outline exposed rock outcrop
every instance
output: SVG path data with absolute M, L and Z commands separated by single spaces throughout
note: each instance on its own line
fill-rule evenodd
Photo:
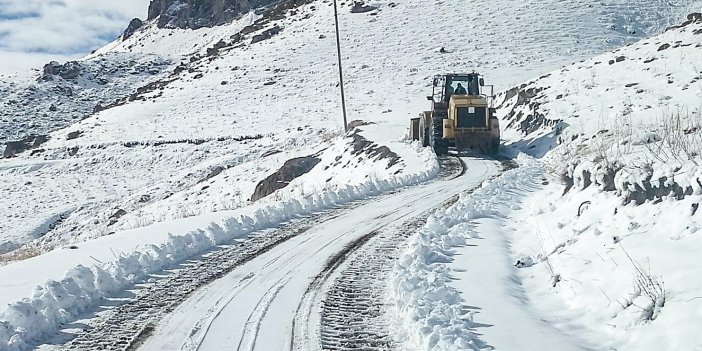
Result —
M 65 79 L 74 79 L 78 77 L 82 72 L 82 68 L 80 64 L 76 61 L 69 61 L 62 65 L 56 61 L 52 61 L 43 67 L 43 74 L 41 80 L 47 81 L 52 79 L 53 76 L 59 76 Z
M 549 119 L 545 114 L 540 111 L 541 102 L 539 101 L 542 96 L 541 93 L 549 87 L 540 87 L 530 86 L 523 84 L 522 86 L 513 88 L 504 93 L 504 100 L 497 108 L 504 108 L 516 96 L 516 103 L 507 110 L 507 113 L 502 120 L 508 121 L 507 127 L 517 129 L 525 135 L 528 135 L 544 127 L 555 127 L 563 120 L 557 119 Z
M 61 65 L 61 64 L 56 61 L 52 61 L 43 66 L 43 73 L 45 76 L 48 75 L 58 75 L 62 66 Z
M 13 157 L 17 154 L 31 149 L 35 149 L 47 141 L 48 141 L 48 137 L 44 135 L 31 135 L 21 140 L 9 142 L 5 145 L 5 149 L 3 153 L 3 158 L 9 158 Z
M 143 26 L 143 22 L 140 18 L 135 18 L 130 21 L 130 22 L 128 26 L 123 33 L 122 38 L 122 40 L 125 40 L 132 36 L 137 30 Z
M 386 146 L 381 146 L 366 139 L 358 133 L 357 129 L 350 135 L 353 139 L 352 144 L 353 149 L 352 153 L 355 157 L 364 154 L 369 158 L 378 161 L 378 160 L 387 159 L 388 163 L 386 170 L 401 162 L 401 158 L 396 153 L 392 151 Z
M 666 32 L 673 29 L 682 28 L 687 26 L 691 24 L 702 23 L 702 13 L 696 13 L 698 12 L 694 13 L 691 13 L 687 15 L 687 20 L 682 23 L 683 24 L 673 26 L 666 28 Z
M 368 5 L 365 5 L 363 2 L 355 1 L 353 6 L 351 9 L 351 13 L 362 13 L 369 12 L 373 11 L 377 9 L 377 7 Z
M 251 45 L 252 44 L 265 40 L 269 39 L 275 35 L 281 32 L 282 29 L 277 25 L 275 25 L 271 28 L 266 30 L 259 34 L 253 36 L 251 41 Z
M 185 28 L 196 29 L 204 27 L 212 27 L 226 23 L 254 9 L 269 5 L 276 2 L 276 0 L 161 0 L 152 0 L 149 6 L 148 13 L 148 20 L 158 18 L 157 25 L 160 28 Z
M 251 197 L 251 201 L 256 201 L 271 194 L 277 190 L 284 188 L 293 180 L 311 171 L 321 160 L 314 156 L 294 158 L 287 161 L 284 164 L 279 170 L 270 175 L 259 183 L 256 187 L 254 192 Z

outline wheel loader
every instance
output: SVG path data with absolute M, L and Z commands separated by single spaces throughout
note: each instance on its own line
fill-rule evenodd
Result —
M 476 73 L 467 74 L 450 74 L 436 75 L 433 79 L 432 95 L 426 98 L 433 103 L 430 111 L 425 111 L 411 121 L 410 135 L 413 140 L 420 140 L 423 146 L 431 146 L 438 155 L 448 154 L 449 147 L 454 147 L 460 152 L 466 150 L 472 150 L 491 155 L 497 154 L 499 150 L 500 140 L 499 122 L 495 115 L 494 100 L 494 87 L 490 85 L 485 86 L 483 77 Z M 490 95 L 483 93 L 486 88 L 490 89 Z

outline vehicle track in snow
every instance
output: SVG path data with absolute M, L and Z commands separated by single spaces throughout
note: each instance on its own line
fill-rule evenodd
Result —
M 385 308 L 385 294 L 387 290 L 387 276 L 397 258 L 403 242 L 425 224 L 427 215 L 423 215 L 390 230 L 380 232 L 349 254 L 348 259 L 322 302 L 321 312 L 320 339 L 323 350 L 350 350 L 354 349 L 371 350 L 385 350 L 393 348 L 393 338 L 388 332 Z
M 398 258 L 407 239 L 423 227 L 431 213 L 449 207 L 459 199 L 459 195 L 455 195 L 432 209 L 399 225 L 390 226 L 369 234 L 353 243 L 343 252 L 329 260 L 325 270 L 313 282 L 308 290 L 309 295 L 307 305 L 308 311 L 295 319 L 297 323 L 314 322 L 303 316 L 311 314 L 315 303 L 319 304 L 316 309 L 321 313 L 319 324 L 319 337 L 306 347 L 313 347 L 315 343 L 324 350 L 383 350 L 396 349 L 394 338 L 390 335 L 386 299 L 388 284 L 387 277 Z M 466 165 L 461 158 L 444 158 L 442 162 L 460 161 L 461 172 L 452 175 L 451 180 L 466 174 Z M 501 160 L 503 171 L 515 167 L 514 163 L 509 160 Z M 327 291 L 326 295 L 319 295 L 318 290 Z M 445 164 L 443 169 L 450 169 Z
M 128 350 L 133 346 L 137 346 L 140 339 L 147 337 L 149 331 L 160 314 L 171 310 L 197 288 L 225 274 L 259 254 L 288 239 L 306 227 L 301 223 L 295 223 L 286 228 L 282 228 L 270 236 L 258 235 L 247 240 L 240 244 L 207 254 L 201 261 L 185 263 L 183 268 L 178 270 L 173 274 L 138 292 L 132 300 L 116 307 L 102 316 L 90 327 L 66 345 L 67 349 Z
M 299 305 L 293 323 L 291 350 L 295 349 L 302 350 L 316 348 L 327 350 L 387 350 L 393 348 L 393 338 L 388 332 L 388 324 L 385 311 L 385 293 L 387 289 L 387 276 L 398 256 L 405 240 L 418 230 L 425 224 L 429 214 L 441 208 L 445 208 L 459 199 L 456 195 L 432 209 L 401 224 L 388 226 L 368 233 L 348 245 L 328 260 L 324 270 L 317 275 L 311 283 Z M 441 179 L 456 179 L 466 173 L 466 164 L 461 158 L 449 156 L 441 158 Z
M 148 337 L 154 326 L 163 314 L 172 310 L 197 289 L 219 278 L 255 257 L 296 236 L 316 224 L 335 217 L 346 208 L 361 206 L 366 200 L 362 200 L 311 217 L 294 220 L 276 229 L 259 232 L 236 244 L 223 246 L 199 257 L 188 260 L 171 272 L 164 271 L 158 274 L 167 273 L 166 277 L 139 290 L 130 301 L 113 308 L 93 321 L 83 331 L 78 333 L 74 339 L 63 345 L 62 349 L 79 350 L 93 349 L 108 350 L 134 350 L 139 346 L 142 340 Z
M 304 232 L 315 225 L 334 218 L 347 210 L 358 207 L 375 199 L 371 198 L 357 201 L 305 218 L 296 219 L 276 229 L 265 230 L 254 234 L 236 244 L 223 246 L 180 264 L 178 268 L 153 275 L 167 275 L 153 283 L 143 284 L 129 301 L 110 309 L 92 321 L 70 341 L 57 348 L 75 350 L 97 349 L 104 350 L 136 350 L 152 332 L 154 327 L 164 314 L 173 310 L 197 289 L 225 275 L 245 263 L 284 242 Z M 270 290 L 265 293 L 256 309 L 249 318 L 240 342 L 239 349 L 251 349 L 256 345 L 257 324 L 265 316 L 266 307 L 275 296 L 276 292 Z M 440 159 L 441 167 L 440 178 L 447 179 L 465 171 L 457 157 L 448 157 Z M 183 345 L 186 349 L 197 350 L 201 341 L 189 339 L 189 345 Z M 197 327 L 207 329 L 207 321 L 203 320 L 204 324 Z M 234 300 L 235 292 L 224 305 Z M 213 310 L 212 319 L 216 317 L 217 311 Z M 286 284 L 281 280 L 278 289 Z M 248 284 L 244 278 L 240 284 Z

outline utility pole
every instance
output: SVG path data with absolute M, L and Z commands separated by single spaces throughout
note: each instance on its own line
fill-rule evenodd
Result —
M 337 4 L 337 0 L 334 0 L 333 3 L 334 7 L 335 27 L 336 39 L 338 59 L 339 77 L 340 88 L 341 94 L 341 98 L 343 118 L 344 128 L 345 132 L 349 131 L 348 130 L 347 117 L 346 113 L 345 100 L 344 88 L 343 79 L 342 65 L 340 43 L 340 39 L 339 26 Z

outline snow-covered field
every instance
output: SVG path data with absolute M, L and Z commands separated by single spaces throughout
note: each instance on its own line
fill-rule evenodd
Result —
M 440 168 L 432 153 L 404 140 L 408 119 L 429 106 L 425 98 L 433 74 L 451 71 L 479 71 L 498 88 L 506 154 L 530 153 L 521 166 L 430 217 L 426 227 L 408 242 L 410 250 L 393 272 L 390 304 L 400 316 L 397 328 L 401 348 L 442 349 L 486 348 L 511 349 L 537 337 L 545 349 L 566 349 L 564 345 L 597 349 L 693 349 L 702 343 L 693 331 L 701 307 L 694 275 L 697 224 L 699 143 L 698 132 L 702 91 L 702 24 L 696 23 L 651 38 L 701 5 L 695 1 L 542 1 L 535 3 L 492 1 L 475 8 L 458 1 L 425 2 L 410 0 L 399 3 L 374 2 L 371 13 L 353 14 L 344 3 L 340 18 L 349 119 L 371 122 L 344 136 L 341 131 L 331 1 L 311 1 L 276 21 L 251 13 L 229 25 L 196 30 L 160 29 L 148 24 L 125 42 L 116 41 L 81 61 L 86 73 L 75 81 L 54 77 L 51 82 L 37 82 L 37 74 L 12 77 L 0 86 L 0 102 L 19 112 L 4 113 L 0 142 L 48 132 L 48 142 L 0 162 L 0 255 L 0 301 L 11 305 L 0 316 L 0 349 L 39 346 L 113 296 L 186 259 L 294 218 L 435 178 Z M 469 184 L 438 189 L 452 183 L 426 184 L 387 200 L 416 216 L 487 178 L 468 167 Z M 312 170 L 264 199 L 250 201 L 257 184 L 292 158 L 314 155 L 320 161 Z M 283 277 L 296 287 L 307 287 L 307 280 L 329 256 L 362 233 L 361 229 L 300 266 L 307 270 Z M 632 283 L 637 267 L 665 287 L 665 300 L 647 298 L 647 290 Z M 177 316 L 168 318 L 151 348 L 168 341 L 169 323 L 181 323 Z M 276 25 L 283 29 L 268 39 L 251 44 L 251 37 Z M 201 339 L 215 344 L 228 336 L 216 329 Z M 511 326 L 530 325 L 518 338 L 506 338 Z M 263 278 L 251 287 L 282 290 L 289 283 L 268 286 Z M 326 234 L 320 227 L 309 234 L 312 247 Z M 261 26 L 237 40 L 237 33 L 253 24 Z M 474 248 L 469 242 L 492 234 L 497 235 Z M 276 250 L 251 263 L 252 273 Z M 425 194 L 424 199 L 401 200 L 414 192 Z M 265 314 L 253 298 L 251 314 Z M 481 263 L 481 275 L 478 280 L 470 268 Z M 268 315 L 286 321 L 287 311 Z M 667 195 L 682 188 L 679 201 Z M 563 181 L 573 186 L 563 197 Z M 474 258 L 489 253 L 490 263 Z M 616 48 L 614 52 L 569 65 Z M 182 318 L 198 323 L 195 313 Z M 671 330 L 677 322 L 691 327 Z M 219 320 L 226 325 L 234 311 Z M 523 269 L 510 266 L 524 259 Z M 362 207 L 355 219 L 363 223 Z M 528 84 L 507 89 L 531 78 Z M 624 198 L 642 205 L 624 204 Z M 265 293 L 252 288 L 246 294 Z

